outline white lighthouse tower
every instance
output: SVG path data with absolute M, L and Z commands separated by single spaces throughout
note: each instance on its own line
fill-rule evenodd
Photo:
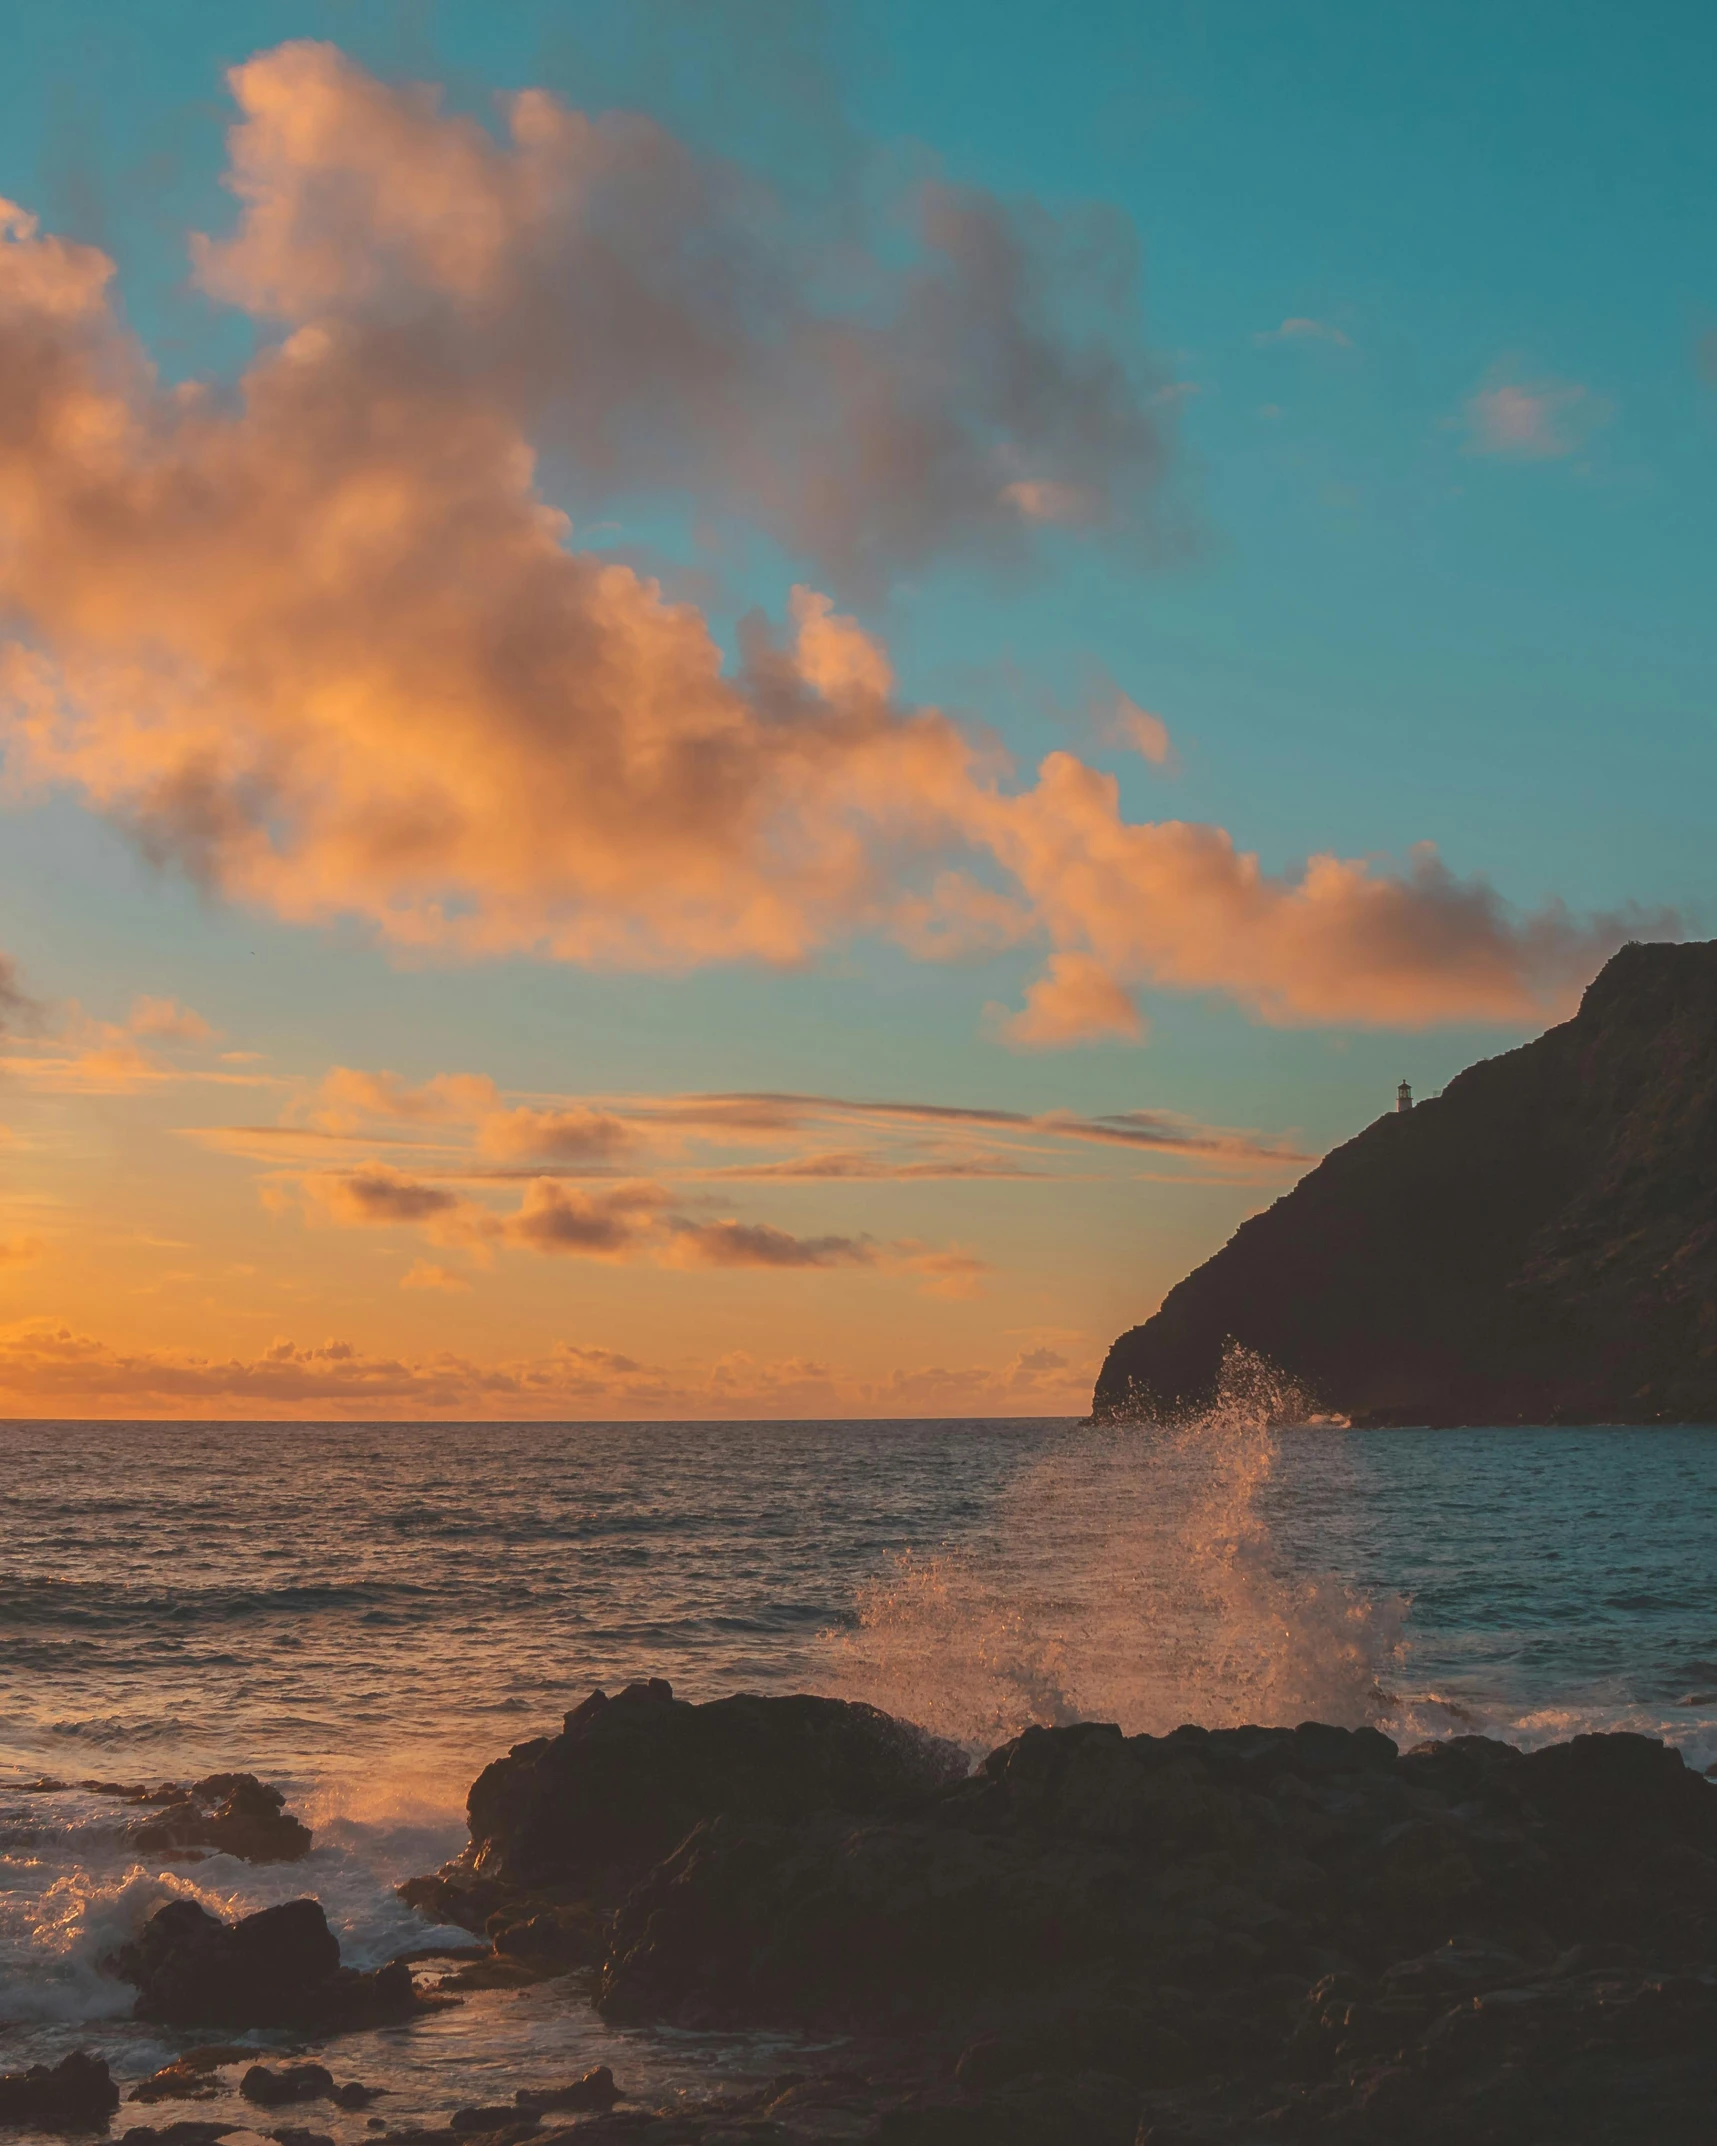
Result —
M 1398 1114 L 1408 1113 L 1413 1108 L 1413 1100 L 1410 1085 L 1405 1079 L 1398 1084 L 1396 1109 Z

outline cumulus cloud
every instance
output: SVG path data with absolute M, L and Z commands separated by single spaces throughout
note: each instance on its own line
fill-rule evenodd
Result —
M 1628 925 L 1512 915 L 1485 885 L 1455 882 L 1427 851 L 1401 866 L 1325 857 L 1273 878 L 1217 827 L 1122 822 L 1112 783 L 1060 753 L 1022 790 L 999 755 L 937 711 L 901 706 L 882 644 L 818 591 L 796 590 L 780 633 L 752 619 L 729 667 L 706 618 L 624 564 L 576 549 L 536 484 L 539 445 L 578 500 L 650 488 L 732 510 L 861 588 L 952 546 L 1006 553 L 1078 496 L 1111 525 L 1148 491 L 1160 454 L 1123 335 L 1065 325 L 1098 318 L 1114 264 L 1029 210 L 935 189 L 920 202 L 916 244 L 863 256 L 802 251 L 779 203 L 639 118 L 590 119 L 534 92 L 510 101 L 501 142 L 422 91 L 385 87 L 326 45 L 286 45 L 233 71 L 235 234 L 196 248 L 202 286 L 263 324 L 262 347 L 235 394 L 162 386 L 110 303 L 111 263 L 0 209 L 0 606 L 24 631 L 0 651 L 0 700 L 16 779 L 65 785 L 229 896 L 302 923 L 356 916 L 399 947 L 672 968 L 733 958 L 795 963 L 858 931 L 887 931 L 924 958 L 959 958 L 1031 937 L 1051 960 L 1007 1030 L 1016 1043 L 1142 1034 L 1130 994 L 1147 985 L 1225 993 L 1266 1020 L 1415 1025 L 1444 1018 L 1522 1023 L 1561 1009 Z M 1062 306 L 1052 263 L 1097 278 Z
M 369 1120 L 393 1120 L 416 1124 L 468 1120 L 496 1107 L 499 1095 L 493 1081 L 485 1076 L 443 1074 L 414 1087 L 392 1071 L 335 1066 L 323 1078 L 309 1116 L 316 1128 L 335 1133 L 347 1132 Z
M 628 1185 L 589 1194 L 544 1179 L 531 1183 L 518 1210 L 499 1225 L 505 1240 L 538 1252 L 600 1258 L 621 1258 L 637 1254 L 655 1233 L 656 1219 L 668 1196 L 660 1187 L 647 1184 Z
M 141 995 L 134 1000 L 128 1024 L 132 1035 L 163 1041 L 198 1044 L 213 1041 L 217 1033 L 201 1015 L 172 998 Z
M 872 249 L 849 227 L 838 250 L 800 225 L 755 177 L 695 153 L 647 118 L 617 112 L 591 118 L 536 90 L 503 101 L 504 140 L 440 109 L 434 91 L 383 86 L 328 45 L 294 43 L 256 57 L 228 76 L 241 116 L 230 137 L 230 183 L 244 210 L 234 237 L 196 242 L 197 276 L 214 296 L 284 324 L 337 321 L 390 348 L 407 332 L 422 346 L 415 362 L 472 377 L 542 429 L 591 499 L 644 486 L 720 495 L 829 571 L 881 579 L 954 543 L 1006 549 L 1019 540 L 997 473 L 1021 469 L 1109 517 L 1135 506 L 1160 459 L 1130 347 L 1130 238 L 1118 221 L 1089 214 L 1074 224 L 967 189 L 923 187 L 906 206 L 913 242 L 903 253 L 898 230 Z
M 1576 451 L 1607 414 L 1604 404 L 1580 383 L 1545 381 L 1529 383 L 1504 380 L 1478 391 L 1466 404 L 1470 447 L 1473 452 L 1527 460 L 1560 458 Z
M 373 1163 L 349 1173 L 314 1177 L 306 1181 L 306 1190 L 331 1221 L 355 1226 L 385 1226 L 431 1224 L 444 1232 L 457 1223 L 464 1233 L 481 1234 L 481 1224 L 473 1219 L 481 1213 L 473 1202 L 442 1187 L 422 1183 L 385 1164 Z
M 997 1032 L 1011 1044 L 1021 1049 L 1053 1048 L 1114 1038 L 1136 1040 L 1143 1034 L 1144 1020 L 1134 1000 L 1101 962 L 1082 952 L 1053 954 L 1046 972 L 1027 988 L 1025 1007 L 1012 1015 L 999 1006 L 991 1010 Z
M 478 1146 L 483 1154 L 500 1158 L 539 1158 L 566 1161 L 609 1161 L 634 1152 L 642 1143 L 638 1129 L 610 1111 L 574 1106 L 566 1108 L 537 1109 L 518 1107 L 485 1115 L 478 1130 Z

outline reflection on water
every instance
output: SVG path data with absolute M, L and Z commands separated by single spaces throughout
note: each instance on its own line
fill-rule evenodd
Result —
M 1470 1727 L 1540 1742 L 1589 1726 L 1632 1726 L 1673 1737 L 1701 1765 L 1717 1759 L 1717 1434 L 1697 1430 L 1362 1433 L 1304 1426 L 1259 1367 L 1238 1365 L 1216 1410 L 1172 1430 L 1022 1423 L 639 1426 L 0 1426 L 0 2013 L 7 2062 L 97 2046 L 131 2079 L 171 2054 L 96 1963 L 159 1902 L 187 1886 L 229 1912 L 314 1890 L 356 1964 L 373 1964 L 427 1934 L 391 1890 L 460 1844 L 464 1788 L 488 1757 L 548 1728 L 594 1685 L 665 1673 L 686 1696 L 813 1687 L 867 1696 L 980 1748 L 1030 1722 L 1093 1716 L 1160 1731 L 1183 1720 L 1373 1720 L 1403 1740 Z M 785 2062 L 777 2046 L 609 2031 L 560 1984 L 487 1995 L 425 2023 L 342 2043 L 350 2074 L 400 2086 L 396 2122 L 607 2061 L 624 2083 L 668 2093 L 724 2063 L 766 2072 Z M 317 1830 L 309 1862 L 269 1873 L 216 1858 L 195 1867 L 138 1865 L 109 1798 L 6 1789 L 38 1777 L 181 1778 L 246 1766 L 280 1781 Z

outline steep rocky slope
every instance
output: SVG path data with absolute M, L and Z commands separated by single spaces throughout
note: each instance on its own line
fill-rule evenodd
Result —
M 1588 988 L 1577 1017 L 1521 1048 L 1466 1070 L 1436 1099 L 1378 1121 L 1338 1150 L 1173 1290 L 1154 1317 L 1115 1342 L 1097 1382 L 1093 1411 L 1101 1418 L 1187 1409 L 1211 1394 L 1229 1338 L 1265 1355 L 1331 1409 L 1361 1422 L 1446 1424 L 1717 1421 L 1717 944 L 1626 946 Z

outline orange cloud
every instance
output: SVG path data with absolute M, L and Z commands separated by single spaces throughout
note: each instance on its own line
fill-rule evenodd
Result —
M 188 1067 L 181 1056 L 166 1063 L 143 1046 L 147 1043 L 204 1046 L 219 1033 L 197 1013 L 173 999 L 138 996 L 125 1024 L 92 1019 L 75 1000 L 67 1004 L 55 1032 L 24 1038 L 19 1054 L 0 1060 L 0 1067 L 39 1088 L 61 1093 L 122 1094 L 184 1080 L 221 1085 L 265 1086 L 266 1077 Z M 42 1026 L 41 1008 L 23 1001 L 30 1027 Z M 5 1027 L 5 977 L 0 975 L 0 1033 Z
M 774 1269 L 817 1268 L 876 1264 L 878 1250 L 866 1239 L 832 1234 L 804 1239 L 769 1225 L 728 1221 L 705 1224 L 684 1224 L 676 1231 L 671 1254 L 673 1263 L 717 1267 L 757 1267 Z
M 669 1197 L 660 1187 L 647 1184 L 624 1185 L 590 1195 L 541 1178 L 529 1186 L 519 1210 L 501 1226 L 507 1241 L 541 1253 L 603 1258 L 625 1257 L 646 1250 L 656 1233 L 657 1216 Z
M 439 1075 L 415 1088 L 390 1071 L 368 1071 L 341 1066 L 332 1068 L 322 1080 L 312 1118 L 316 1127 L 333 1132 L 348 1132 L 367 1118 L 391 1119 L 417 1123 L 468 1119 L 495 1107 L 498 1097 L 494 1083 L 484 1076 Z
M 231 897 L 302 923 L 357 916 L 397 946 L 663 968 L 744 958 L 794 964 L 858 931 L 891 931 L 924 957 L 962 958 L 1030 935 L 1051 959 L 1006 1032 L 1037 1045 L 1143 1033 L 1129 995 L 1145 986 L 1224 993 L 1264 1020 L 1412 1026 L 1439 1020 L 1526 1022 L 1561 1009 L 1633 920 L 1578 925 L 1554 907 L 1518 922 L 1482 882 L 1456 882 L 1426 849 L 1400 869 L 1326 856 L 1274 878 L 1217 827 L 1122 822 L 1112 781 L 1058 752 L 1018 791 L 1001 759 L 936 710 L 900 707 L 883 646 L 813 589 L 795 589 L 783 636 L 752 621 L 730 670 L 706 618 L 624 564 L 569 548 L 569 525 L 535 487 L 535 444 L 551 445 L 581 497 L 661 485 L 721 503 L 860 584 L 953 544 L 1006 552 L 1061 495 L 1014 487 L 1073 487 L 1110 521 L 1151 482 L 1160 453 L 1122 342 L 1065 333 L 1039 267 L 1038 216 L 943 190 L 924 197 L 917 256 L 868 262 L 864 310 L 831 311 L 826 263 L 798 259 L 760 190 L 637 118 L 590 119 L 535 91 L 510 101 L 503 144 L 421 91 L 386 88 L 326 45 L 290 44 L 235 69 L 230 183 L 243 205 L 236 236 L 196 248 L 204 288 L 279 328 L 231 397 L 162 384 L 110 305 L 111 263 L 0 208 L 0 606 L 25 632 L 0 650 L 0 708 L 19 780 L 67 786 Z M 1005 884 L 988 890 L 958 867 L 972 859 Z
M 1046 973 L 1027 988 L 1025 1009 L 1009 1016 L 1002 1008 L 995 1009 L 998 1030 L 1008 1041 L 1022 1048 L 1055 1047 L 1116 1037 L 1134 1041 L 1143 1034 L 1144 1020 L 1132 999 L 1098 960 L 1083 953 L 1060 953 L 1052 956 Z
M 485 1116 L 477 1132 L 480 1152 L 502 1158 L 534 1157 L 567 1161 L 608 1161 L 635 1151 L 642 1143 L 638 1130 L 610 1112 L 578 1106 L 561 1109 L 515 1108 Z
M 543 1254 L 688 1267 L 803 1269 L 881 1265 L 940 1274 L 943 1270 L 917 1252 L 835 1233 L 802 1238 L 772 1225 L 729 1219 L 706 1221 L 671 1213 L 672 1196 L 660 1185 L 635 1180 L 590 1192 L 544 1177 L 529 1183 L 517 1208 L 505 1215 L 460 1192 L 421 1181 L 385 1164 L 372 1161 L 355 1170 L 307 1177 L 300 1182 L 310 1212 L 337 1227 L 419 1228 L 432 1243 L 467 1246 L 482 1256 L 498 1244 Z M 405 1286 L 433 1286 L 408 1276 Z
M 462 1293 L 469 1290 L 470 1284 L 467 1279 L 438 1264 L 419 1259 L 402 1276 L 400 1286 L 402 1290 Z
M 373 1354 L 339 1338 L 308 1345 L 283 1337 L 256 1357 L 218 1356 L 187 1350 L 122 1348 L 52 1319 L 0 1329 L 0 1392 L 41 1416 L 229 1417 L 382 1419 L 429 1415 L 471 1419 L 612 1418 L 718 1419 L 818 1415 L 1084 1413 L 1095 1361 L 1071 1362 L 1057 1350 L 1025 1349 L 1003 1366 L 902 1367 L 878 1379 L 859 1378 L 828 1364 L 795 1357 L 768 1363 L 737 1350 L 706 1364 L 651 1365 L 607 1347 L 565 1343 L 543 1356 L 482 1362 L 448 1349 L 419 1360 Z
M 134 1000 L 128 1024 L 132 1035 L 168 1041 L 198 1044 L 212 1041 L 217 1033 L 202 1016 L 172 998 L 140 996 Z

